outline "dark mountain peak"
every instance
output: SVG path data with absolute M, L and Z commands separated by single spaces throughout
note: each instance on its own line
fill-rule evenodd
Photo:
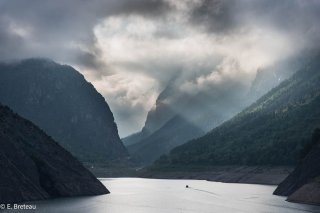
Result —
M 87 82 L 83 75 L 70 66 L 59 64 L 47 59 L 27 59 L 20 62 L 9 64 L 0 64 L 0 102 L 7 105 L 24 117 L 32 121 L 59 142 L 76 156 L 83 161 L 106 161 L 126 157 L 127 153 L 118 135 L 118 131 L 111 111 L 103 96 L 97 92 L 93 85 Z

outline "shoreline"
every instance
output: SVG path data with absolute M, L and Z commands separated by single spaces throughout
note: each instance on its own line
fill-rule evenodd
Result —
M 275 167 L 267 166 L 217 166 L 204 171 L 152 171 L 144 169 L 132 168 L 114 168 L 100 167 L 88 168 L 96 177 L 101 178 L 109 178 L 132 177 L 143 178 L 166 179 L 179 179 L 202 180 L 229 183 L 257 184 L 268 185 L 277 185 L 285 179 L 293 169 L 293 167 L 285 166 L 279 166 Z

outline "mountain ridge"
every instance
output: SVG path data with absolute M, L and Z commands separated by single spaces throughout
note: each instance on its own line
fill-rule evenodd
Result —
M 97 195 L 110 193 L 81 163 L 49 136 L 31 122 L 21 117 L 10 109 L 0 104 L 0 165 L 1 171 L 0 178 L 1 182 L 0 191 L 0 201 L 3 203 L 15 203 L 19 202 L 61 197 Z
M 320 125 L 320 113 L 319 109 L 320 97 L 320 89 L 318 83 L 320 80 L 319 70 L 320 66 L 319 60 L 320 54 L 311 59 L 303 69 L 299 71 L 266 94 L 253 104 L 231 119 L 225 122 L 208 133 L 204 136 L 189 142 L 172 150 L 168 156 L 163 156 L 162 159 L 155 163 L 153 167 L 168 167 L 175 166 L 180 167 L 188 165 L 198 165 L 202 164 L 209 165 L 294 165 L 298 158 L 301 150 L 314 128 Z

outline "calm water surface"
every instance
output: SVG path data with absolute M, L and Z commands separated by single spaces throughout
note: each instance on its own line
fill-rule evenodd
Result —
M 272 195 L 275 186 L 256 185 L 246 184 L 232 184 L 213 182 L 198 180 L 166 180 L 152 179 L 130 178 L 116 178 L 112 179 L 100 179 L 112 193 L 108 195 L 76 198 L 58 199 L 36 202 L 31 203 L 37 205 L 37 210 L 31 212 L 52 213 L 126 213 L 209 213 L 215 212 L 220 213 L 237 213 L 241 212 L 258 213 L 262 212 L 271 213 L 320 212 L 320 207 L 316 206 L 290 203 L 285 201 L 286 198 Z M 189 188 L 184 187 L 189 184 Z M 10 212 L 18 212 L 11 210 Z M 25 210 L 23 212 L 29 212 Z

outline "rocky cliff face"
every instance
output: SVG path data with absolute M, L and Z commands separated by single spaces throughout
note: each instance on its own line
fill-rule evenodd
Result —
M 172 92 L 173 89 L 170 84 L 169 86 L 164 89 L 159 95 L 153 108 L 148 112 L 145 124 L 141 131 L 124 138 L 122 140 L 125 145 L 126 146 L 130 146 L 134 144 L 139 143 L 146 138 L 159 129 L 167 122 L 174 117 L 175 113 L 171 108 L 166 102 L 166 98 L 168 98 Z
M 320 203 L 320 185 L 319 181 L 313 181 L 309 183 L 304 185 L 301 187 L 299 189 L 289 196 L 287 200 L 291 202 L 303 203 L 319 205 Z
M 113 115 L 104 99 L 95 89 L 91 84 L 87 82 L 81 74 L 71 67 L 66 65 L 60 65 L 50 60 L 38 59 L 29 59 L 20 62 L 8 64 L 0 63 L 0 102 L 8 106 L 21 115 L 34 123 L 51 136 L 69 151 L 82 161 L 90 161 L 94 162 L 106 161 L 126 157 L 127 152 L 118 135 L 117 127 L 114 121 Z
M 275 195 L 289 196 L 288 199 L 289 201 L 306 203 L 320 204 L 320 151 L 320 129 L 316 129 L 313 134 L 311 146 L 310 150 L 306 156 L 299 164 L 295 169 L 277 188 L 274 193 Z
M 0 203 L 13 203 L 26 201 L 60 197 L 71 196 L 97 195 L 110 193 L 88 170 L 83 167 L 81 163 L 72 156 L 69 152 L 65 150 L 35 125 L 14 113 L 7 107 L 0 105 L 0 183 Z

